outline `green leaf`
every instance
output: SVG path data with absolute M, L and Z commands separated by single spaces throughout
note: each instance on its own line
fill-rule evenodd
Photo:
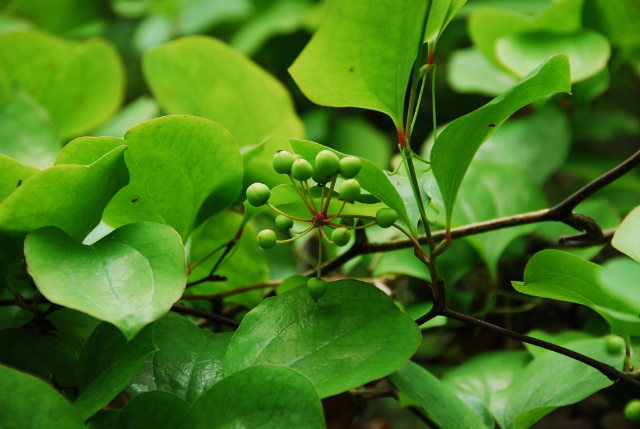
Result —
M 282 178 L 273 171 L 271 166 L 272 158 L 278 149 L 291 149 L 286 139 L 303 136 L 303 127 L 295 112 L 290 96 L 284 86 L 260 67 L 222 42 L 208 37 L 193 36 L 174 41 L 148 51 L 143 60 L 143 70 L 152 92 L 164 110 L 171 114 L 186 114 L 207 118 L 222 124 L 233 136 L 239 147 L 254 145 L 268 139 L 264 153 L 253 160 L 247 172 L 253 180 L 271 184 L 282 183 Z
M 47 168 L 53 164 L 61 146 L 53 123 L 42 107 L 23 91 L 19 91 L 8 103 L 0 107 L 0 133 L 3 137 L 0 143 L 0 152 L 28 165 L 38 168 Z
M 116 115 L 107 123 L 102 126 L 92 134 L 96 136 L 109 136 L 123 138 L 128 129 L 138 124 L 150 120 L 160 115 L 159 107 L 154 100 L 146 96 L 141 96 L 128 104 Z
M 300 373 L 285 367 L 272 365 L 266 366 L 261 365 L 244 369 L 226 377 L 202 395 L 192 406 L 184 418 L 181 427 L 185 429 L 217 429 L 250 428 L 279 429 L 284 427 L 291 428 L 326 428 L 320 400 L 311 381 Z
M 330 283 L 326 294 L 316 302 L 310 297 L 305 287 L 300 287 L 264 301 L 246 315 L 231 341 L 224 360 L 224 370 L 225 376 L 251 366 L 265 364 L 284 365 L 301 372 L 312 380 L 321 397 L 327 397 L 387 375 L 403 365 L 414 353 L 420 342 L 418 327 L 380 290 L 369 284 L 353 280 L 342 280 Z
M 116 325 L 128 339 L 132 338 L 146 325 L 166 313 L 182 294 L 187 278 L 184 248 L 177 233 L 169 227 L 152 223 L 136 223 L 124 226 L 114 231 L 91 246 L 82 245 L 57 228 L 47 227 L 31 232 L 25 241 L 25 253 L 29 271 L 39 291 L 50 301 L 67 307 L 79 310 Z
M 496 96 L 507 90 L 517 83 L 517 79 L 509 73 L 507 73 L 500 68 L 488 61 L 477 48 L 473 47 L 454 51 L 451 55 L 446 70 L 446 76 L 449 86 L 457 92 L 468 93 L 476 93 L 488 96 Z M 470 67 L 473 67 L 473 73 L 468 72 Z
M 243 170 L 241 156 L 233 139 L 223 127 L 207 119 L 187 116 L 165 116 L 137 125 L 126 132 L 124 140 L 128 147 L 125 157 L 131 177 L 130 184 L 117 193 L 106 209 L 104 216 L 105 222 L 113 226 L 119 226 L 138 221 L 148 221 L 166 224 L 174 228 L 185 241 L 194 228 L 211 215 L 225 209 L 235 201 L 240 192 Z M 212 174 L 212 168 L 221 168 L 218 174 Z M 83 146 L 90 146 L 89 142 L 83 142 Z
M 640 263 L 629 258 L 625 257 L 617 257 L 609 260 L 603 264 L 603 269 L 601 272 L 600 283 L 605 291 L 612 295 L 625 300 L 629 306 L 634 309 L 636 314 L 640 314 L 640 294 L 637 293 L 637 285 L 640 278 Z
M 559 92 L 568 92 L 570 88 L 569 81 L 569 65 L 566 56 L 555 56 L 522 80 L 508 91 L 482 107 L 450 123 L 438 137 L 431 152 L 433 171 L 445 203 L 447 214 L 447 225 L 450 225 L 453 212 L 453 207 L 464 176 L 475 154 L 482 143 L 510 116 L 516 111 L 539 98 Z
M 95 26 L 103 16 L 104 10 L 99 3 L 87 3 L 83 0 L 32 0 L 27 2 L 22 2 L 18 4 L 12 5 L 13 13 L 20 16 L 27 17 L 31 22 L 35 23 L 38 28 L 58 34 L 67 34 L 71 33 L 77 36 L 78 32 L 83 35 L 82 27 Z M 56 13 L 52 11 L 64 11 L 64 13 Z
M 606 36 L 613 45 L 619 47 L 625 56 L 632 56 L 635 49 L 636 51 L 640 45 L 640 37 L 636 30 L 640 24 L 640 9 L 634 0 L 619 0 L 615 2 L 610 2 L 606 0 L 585 0 L 583 11 L 583 22 L 586 27 L 593 28 Z
M 154 341 L 159 349 L 149 357 L 129 385 L 129 390 L 138 393 L 148 392 L 156 390 L 171 392 L 187 402 L 192 403 L 205 391 L 222 379 L 222 360 L 231 337 L 232 333 L 219 333 L 213 334 L 198 327 L 184 317 L 171 312 L 154 323 L 153 334 Z
M 89 337 L 101 321 L 85 313 L 68 308 L 61 308 L 56 311 L 48 315 L 47 320 L 55 327 L 56 337 L 60 339 L 73 353 L 77 359 L 84 345 Z
M 546 32 L 535 32 L 511 35 L 498 39 L 495 46 L 497 58 L 506 68 L 518 76 L 524 76 L 534 69 L 542 62 L 557 54 L 563 54 L 568 56 L 571 69 L 571 82 L 579 82 L 595 75 L 606 67 L 611 51 L 609 43 L 605 37 L 598 33 L 588 30 L 584 30 L 580 32 L 560 35 Z
M 61 165 L 52 167 L 34 174 L 27 179 L 0 203 L 0 233 L 4 232 L 21 240 L 27 232 L 46 226 L 58 227 L 77 240 L 83 239 L 99 222 L 104 208 L 115 193 L 127 183 L 128 175 L 124 158 L 125 146 L 119 146 L 89 165 Z
M 362 188 L 396 211 L 401 219 L 410 227 L 411 232 L 415 231 L 404 202 L 402 198 L 396 189 L 390 182 L 386 174 L 380 169 L 368 160 L 361 158 L 362 166 L 361 170 L 355 178 L 359 181 Z M 317 153 L 323 150 L 332 150 L 340 159 L 348 155 L 336 151 L 332 149 L 314 142 L 291 139 L 291 145 L 296 153 L 301 155 L 306 159 L 313 164 Z
M 390 376 L 392 383 L 406 395 L 420 403 L 426 412 L 429 419 L 435 423 L 438 428 L 445 429 L 458 427 L 468 429 L 483 429 L 487 428 L 473 412 L 453 393 L 439 380 L 429 372 L 417 364 L 409 362 Z
M 50 386 L 38 378 L 11 369 L 0 365 L 0 407 L 5 411 L 0 414 L 0 427 L 8 429 L 33 429 L 50 428 L 81 429 L 85 427 L 83 421 L 70 404 L 56 391 Z
M 338 107 L 358 107 L 382 112 L 389 115 L 398 129 L 402 129 L 404 102 L 408 81 L 420 44 L 421 29 L 426 13 L 426 2 L 414 0 L 399 0 L 392 2 L 381 0 L 366 1 L 360 0 L 332 0 L 327 5 L 324 20 L 311 40 L 289 69 L 290 73 L 304 94 L 316 104 Z
M 57 127 L 59 135 L 64 139 L 85 133 L 99 125 L 114 113 L 122 102 L 124 91 L 124 70 L 118 53 L 109 42 L 96 38 L 80 43 L 61 39 L 39 31 L 11 32 L 0 36 L 0 57 L 4 58 L 0 64 L 0 68 L 12 82 L 19 84 L 47 110 Z
M 5 155 L 0 155 L 0 203 L 13 192 L 14 192 L 19 185 L 31 176 L 39 171 L 39 170 L 31 166 L 25 165 L 14 159 Z
M 453 225 L 465 225 L 540 209 L 544 208 L 546 204 L 544 196 L 537 182 L 525 171 L 518 167 L 480 162 L 474 162 L 467 173 L 467 179 L 461 187 L 456 208 L 453 215 Z M 504 251 L 513 240 L 536 229 L 537 225 L 523 225 L 479 234 L 465 238 L 477 249 L 487 265 L 490 274 L 493 280 L 497 280 L 497 265 Z
M 78 383 L 79 395 L 73 405 L 84 420 L 89 418 L 118 395 L 120 391 L 124 389 L 150 354 L 158 349 L 153 340 L 153 329 L 152 325 L 143 330 L 135 338 L 128 342 L 116 328 L 107 323 L 102 323 L 95 330 L 86 342 L 78 360 Z
M 505 429 L 525 429 L 557 407 L 575 403 L 614 383 L 597 370 L 578 361 L 556 353 L 545 353 L 531 362 L 523 371 L 519 372 L 509 387 L 497 395 L 496 402 L 505 405 L 503 409 L 494 408 L 494 412 L 501 427 Z M 598 338 L 571 342 L 571 349 L 579 353 L 584 354 L 596 360 L 620 369 L 624 360 L 624 351 L 612 354 L 607 350 L 606 339 Z
M 625 218 L 620 226 L 615 233 L 612 242 L 613 247 L 629 256 L 638 262 L 640 262 L 640 206 L 632 210 Z
M 102 429 L 138 428 L 149 427 L 160 429 L 174 429 L 179 427 L 183 419 L 189 408 L 189 404 L 182 399 L 172 393 L 161 391 L 153 391 L 140 394 L 129 401 L 121 410 L 115 411 L 116 414 L 108 416 L 109 421 L 105 421 L 107 416 L 98 415 L 91 421 L 92 427 Z
M 614 332 L 619 334 L 636 332 L 640 327 L 640 320 L 637 309 L 623 296 L 613 294 L 611 290 L 602 287 L 600 282 L 602 267 L 566 252 L 555 250 L 545 250 L 536 254 L 527 264 L 524 275 L 524 282 L 511 282 L 515 289 L 526 294 L 576 303 L 590 307 L 604 317 L 611 326 Z

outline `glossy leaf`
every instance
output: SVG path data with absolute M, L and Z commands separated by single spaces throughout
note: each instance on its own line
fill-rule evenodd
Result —
M 392 383 L 405 394 L 420 404 L 424 409 L 428 417 L 438 428 L 445 429 L 460 427 L 471 429 L 483 429 L 487 428 L 475 414 L 453 393 L 438 379 L 425 369 L 413 362 L 409 362 L 390 376 Z
M 114 326 L 103 322 L 95 330 L 86 342 L 78 360 L 78 383 L 79 395 L 73 405 L 78 413 L 86 420 L 117 396 L 122 389 L 124 389 L 150 354 L 157 350 L 152 337 L 153 327 L 149 326 L 129 342 Z
M 508 91 L 477 110 L 453 121 L 445 129 L 438 137 L 431 152 L 433 171 L 444 200 L 447 216 L 447 225 L 450 224 L 456 198 L 465 174 L 475 154 L 482 143 L 510 116 L 516 111 L 539 98 L 559 92 L 568 92 L 570 88 L 569 81 L 569 66 L 566 56 L 556 56 L 546 62 Z
M 222 360 L 231 337 L 232 333 L 219 333 L 213 334 L 198 327 L 183 317 L 171 312 L 154 323 L 153 334 L 154 341 L 159 349 L 149 357 L 136 375 L 129 386 L 129 390 L 138 393 L 148 392 L 158 390 L 169 392 L 190 403 L 194 402 L 201 394 L 222 379 Z
M 617 230 L 612 240 L 612 245 L 617 249 L 639 262 L 640 262 L 640 207 L 637 207 L 627 215 L 620 226 Z
M 254 428 L 277 429 L 285 427 L 298 428 L 321 429 L 325 427 L 321 404 L 318 395 L 309 379 L 296 371 L 285 367 L 272 365 L 258 365 L 234 373 L 226 377 L 206 392 L 191 406 L 182 423 L 183 429 L 215 429 Z
M 89 165 L 62 165 L 49 168 L 29 177 L 0 203 L 0 231 L 21 238 L 29 231 L 46 226 L 58 227 L 77 240 L 83 239 L 99 222 L 104 208 L 115 193 L 127 183 L 128 175 L 124 159 L 125 146 L 119 146 Z
M 4 411 L 0 416 L 0 426 L 7 429 L 35 429 L 61 427 L 72 429 L 81 429 L 85 427 L 83 420 L 63 396 L 43 381 L 30 375 L 0 365 L 0 406 Z M 34 404 L 38 406 L 34 411 Z
M 246 315 L 231 341 L 224 360 L 224 370 L 225 376 L 251 366 L 265 364 L 284 365 L 301 372 L 312 380 L 321 397 L 327 397 L 387 375 L 405 363 L 415 351 L 420 341 L 418 329 L 413 320 L 401 312 L 393 302 L 383 292 L 371 285 L 353 280 L 330 282 L 326 294 L 316 302 L 310 297 L 305 287 L 300 287 L 264 301 Z
M 464 225 L 541 209 L 546 206 L 545 198 L 537 182 L 525 171 L 517 167 L 479 162 L 472 164 L 466 176 L 467 180 L 462 185 L 458 198 L 458 202 L 453 215 L 453 223 L 457 225 Z M 536 229 L 537 225 L 522 225 L 470 236 L 466 238 L 476 249 L 484 260 L 493 279 L 497 280 L 497 264 L 504 251 L 513 240 Z
M 563 35 L 544 32 L 536 32 L 511 35 L 499 39 L 496 43 L 496 54 L 499 61 L 508 69 L 518 76 L 524 76 L 537 67 L 540 63 L 557 54 L 563 54 L 568 56 L 571 67 L 571 82 L 577 82 L 582 81 L 596 74 L 605 68 L 609 59 L 611 52 L 610 44 L 605 37 L 593 31 L 585 30 L 580 32 Z
M 290 73 L 304 94 L 316 104 L 338 107 L 359 107 L 382 112 L 389 115 L 398 129 L 402 129 L 404 98 L 411 70 L 420 45 L 421 27 L 425 19 L 426 2 L 411 0 L 386 1 L 334 0 L 328 3 L 323 22 L 311 40 L 290 68 Z
M 124 226 L 114 231 L 91 246 L 81 245 L 58 228 L 48 227 L 36 230 L 29 234 L 25 242 L 25 253 L 29 271 L 39 291 L 50 301 L 67 307 L 79 310 L 116 325 L 128 339 L 132 338 L 147 324 L 165 314 L 182 295 L 187 277 L 184 249 L 179 236 L 170 227 L 151 223 L 137 223 Z
M 240 192 L 243 169 L 241 156 L 233 139 L 222 126 L 206 119 L 186 116 L 167 116 L 148 121 L 132 128 L 125 134 L 124 143 L 129 147 L 125 157 L 131 177 L 130 184 L 117 193 L 105 211 L 104 218 L 106 223 L 115 227 L 138 221 L 148 221 L 166 224 L 178 231 L 184 242 L 195 227 L 211 215 L 224 209 L 233 203 Z M 214 166 L 224 166 L 223 174 L 211 174 Z
M 575 403 L 604 388 L 614 383 L 597 370 L 573 359 L 554 353 L 546 353 L 535 360 L 517 375 L 508 388 L 499 393 L 496 399 L 498 403 L 504 402 L 504 409 L 495 408 L 494 412 L 501 427 L 505 429 L 525 429 L 556 408 L 561 406 Z M 579 341 L 571 343 L 571 349 L 618 369 L 622 368 L 624 357 L 624 350 L 617 353 L 610 353 L 606 346 L 606 339 L 599 338 Z
M 603 288 L 600 282 L 602 267 L 566 252 L 555 250 L 545 250 L 536 254 L 527 265 L 524 276 L 524 282 L 512 282 L 515 289 L 522 293 L 531 295 L 577 303 L 590 307 L 604 317 L 611 326 L 614 332 L 619 334 L 636 332 L 640 327 L 640 320 L 637 309 L 621 295 L 615 294 L 611 290 Z
M 173 41 L 149 51 L 143 59 L 143 70 L 152 92 L 164 110 L 171 114 L 186 114 L 207 118 L 222 124 L 233 136 L 239 147 L 254 145 L 268 139 L 263 155 L 256 157 L 247 170 L 253 180 L 271 184 L 282 183 L 282 178 L 271 169 L 271 160 L 277 149 L 290 149 L 286 139 L 303 136 L 303 127 L 295 112 L 290 96 L 284 86 L 261 68 L 222 42 L 208 37 L 194 36 Z
M 109 421 L 105 421 L 105 416 L 97 415 L 95 419 L 92 419 L 89 427 L 98 429 L 140 428 L 147 427 L 151 427 L 159 429 L 174 429 L 179 427 L 183 419 L 189 408 L 189 404 L 182 399 L 172 393 L 161 391 L 153 391 L 140 394 L 132 399 L 120 410 L 114 411 L 115 415 L 108 415 Z
M 5 155 L 0 155 L 0 203 L 13 192 L 14 192 L 19 185 L 31 176 L 39 171 L 39 170 L 31 166 L 25 165 L 10 157 Z
M 0 68 L 8 76 L 11 81 L 19 84 L 47 110 L 57 127 L 58 132 L 63 139 L 86 133 L 103 122 L 116 111 L 123 99 L 124 81 L 124 70 L 118 53 L 109 42 L 95 38 L 82 43 L 64 40 L 39 31 L 11 32 L 0 37 L 0 55 L 3 59 Z M 43 71 L 47 76 L 46 80 L 42 78 Z

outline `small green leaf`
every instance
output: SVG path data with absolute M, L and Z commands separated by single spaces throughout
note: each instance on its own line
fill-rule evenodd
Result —
M 41 293 L 52 302 L 82 311 L 100 319 L 114 324 L 131 340 L 145 325 L 165 314 L 182 294 L 187 277 L 184 249 L 179 236 L 172 228 L 163 225 L 150 223 L 134 223 L 117 229 L 91 246 L 81 245 L 58 228 L 48 227 L 31 232 L 25 241 L 25 252 L 28 269 Z
M 324 429 L 325 423 L 320 400 L 312 382 L 300 373 L 285 367 L 272 365 L 266 366 L 261 365 L 248 368 L 229 375 L 203 394 L 191 407 L 184 418 L 181 427 L 185 429 L 222 429 L 245 428 L 262 428 L 266 429 L 295 428 Z
M 638 262 L 640 262 L 640 207 L 635 207 L 625 218 L 613 237 L 612 242 L 613 247 L 626 254 Z
M 305 95 L 316 104 L 338 107 L 358 107 L 382 112 L 389 115 L 398 129 L 403 127 L 403 114 L 405 94 L 410 75 L 420 44 L 421 27 L 425 18 L 427 2 L 412 0 L 399 0 L 392 2 L 381 0 L 333 0 L 328 3 L 323 23 L 289 70 L 294 79 Z
M 81 429 L 85 427 L 82 419 L 65 398 L 50 386 L 40 379 L 0 365 L 0 407 L 3 411 L 0 415 L 0 427 L 8 429 L 31 429 L 52 428 Z
M 149 357 L 129 385 L 129 390 L 138 393 L 160 390 L 170 392 L 190 403 L 194 401 L 205 391 L 222 379 L 222 360 L 231 337 L 232 333 L 219 333 L 213 334 L 198 327 L 183 317 L 171 312 L 154 323 L 153 338 L 159 349 Z
M 105 210 L 104 221 L 113 226 L 119 226 L 138 221 L 148 221 L 166 224 L 174 228 L 185 242 L 194 228 L 211 215 L 225 209 L 235 201 L 240 192 L 243 170 L 241 156 L 233 139 L 222 126 L 204 118 L 184 116 L 166 116 L 145 122 L 132 128 L 125 133 L 124 142 L 129 146 L 125 157 L 131 177 L 130 184 L 117 193 Z M 213 168 L 222 168 L 219 174 L 212 174 Z
M 387 375 L 405 363 L 415 351 L 420 341 L 418 327 L 380 290 L 366 283 L 353 280 L 330 282 L 326 294 L 315 303 L 303 286 L 264 301 L 246 315 L 231 341 L 224 360 L 224 370 L 225 376 L 251 366 L 265 364 L 284 365 L 301 372 L 312 380 L 321 397 L 327 397 Z
M 9 80 L 20 85 L 47 110 L 57 127 L 59 135 L 64 139 L 86 133 L 104 121 L 116 111 L 122 101 L 124 92 L 124 69 L 118 53 L 109 42 L 96 38 L 90 39 L 82 43 L 61 39 L 43 32 L 33 31 L 13 32 L 0 36 L 0 57 L 4 58 L 0 65 L 0 69 L 8 76 Z M 48 77 L 44 80 L 43 73 Z
M 446 429 L 458 427 L 468 429 L 483 429 L 487 428 L 473 412 L 453 393 L 438 379 L 425 369 L 413 362 L 409 362 L 390 376 L 392 383 L 406 395 L 421 404 L 430 420 L 434 422 L 440 429 Z
M 86 420 L 107 404 L 124 389 L 150 354 L 158 349 L 153 340 L 153 327 L 149 326 L 141 331 L 135 338 L 128 342 L 124 336 L 114 327 L 107 323 L 102 323 L 95 330 L 87 341 L 78 359 L 78 383 L 79 395 L 73 405 L 78 413 Z
M 559 92 L 568 92 L 570 88 L 569 77 L 569 65 L 566 56 L 555 56 L 522 80 L 517 85 L 482 107 L 450 123 L 438 137 L 431 152 L 433 171 L 445 203 L 447 214 L 447 225 L 450 225 L 455 201 L 463 179 L 474 156 L 481 144 L 494 133 L 497 128 L 516 111 L 539 98 Z

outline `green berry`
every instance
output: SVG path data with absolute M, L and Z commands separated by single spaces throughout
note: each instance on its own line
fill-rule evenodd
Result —
M 278 215 L 275 220 L 275 222 L 276 228 L 280 231 L 286 232 L 287 231 L 293 227 L 293 219 L 283 215 Z
M 323 150 L 318 153 L 315 159 L 315 165 L 314 170 L 317 172 L 318 176 L 331 176 L 338 172 L 339 166 L 339 160 L 338 156 L 334 153 L 328 150 Z
M 328 286 L 327 281 L 321 278 L 312 277 L 308 280 L 307 285 L 307 290 L 310 296 L 316 301 L 324 295 L 326 291 Z
M 255 207 L 259 207 L 265 204 L 269 199 L 271 194 L 268 186 L 264 184 L 260 183 L 254 183 L 247 188 L 246 193 L 247 199 L 251 205 Z
M 341 247 L 346 245 L 350 239 L 350 233 L 348 229 L 343 227 L 340 227 L 333 230 L 331 235 L 331 239 L 334 243 L 336 245 Z
M 351 227 L 355 226 L 355 219 L 353 218 L 341 218 L 340 221 L 340 225 Z
M 301 181 L 305 181 L 312 177 L 314 172 L 313 168 L 309 162 L 304 159 L 298 159 L 293 162 L 292 166 L 291 171 L 292 176 L 297 180 Z
M 287 174 L 291 172 L 292 166 L 295 160 L 294 155 L 289 152 L 284 150 L 280 150 L 274 155 L 272 163 L 274 170 L 278 173 L 283 174 Z
M 610 335 L 606 337 L 606 345 L 607 351 L 611 354 L 621 354 L 626 350 L 626 346 L 624 340 L 618 336 Z
M 266 229 L 259 232 L 257 239 L 259 246 L 264 249 L 269 249 L 273 248 L 276 244 L 277 239 L 274 230 Z
M 355 201 L 360 195 L 361 191 L 360 185 L 358 181 L 354 179 L 345 180 L 340 186 L 339 189 L 340 196 L 343 200 L 351 203 Z
M 388 208 L 382 208 L 377 211 L 376 216 L 376 221 L 379 226 L 383 228 L 387 228 L 393 225 L 398 219 L 398 215 L 396 211 L 392 209 Z
M 626 419 L 632 422 L 640 423 L 640 399 L 634 399 L 627 403 L 624 409 L 624 415 Z
M 356 176 L 360 171 L 362 167 L 361 161 L 358 157 L 352 156 L 348 156 L 339 160 L 339 172 L 345 179 L 350 179 Z

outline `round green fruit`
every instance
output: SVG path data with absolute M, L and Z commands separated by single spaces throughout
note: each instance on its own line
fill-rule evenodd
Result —
M 398 219 L 398 215 L 396 211 L 392 209 L 388 208 L 380 208 L 376 213 L 376 221 L 379 226 L 383 228 L 387 228 L 392 226 Z
M 317 173 L 319 177 L 327 176 L 331 176 L 338 172 L 339 166 L 339 160 L 338 156 L 334 153 L 328 150 L 323 150 L 317 154 L 315 160 L 315 165 L 314 169 Z
M 293 227 L 293 219 L 283 215 L 278 215 L 275 220 L 275 222 L 276 228 L 280 231 L 286 232 L 287 231 Z
M 284 150 L 279 150 L 274 156 L 272 162 L 273 167 L 276 172 L 280 174 L 287 174 L 291 172 L 292 166 L 295 160 L 294 155 L 289 152 Z
M 255 207 L 259 207 L 265 204 L 269 199 L 271 195 L 269 187 L 267 185 L 260 183 L 254 183 L 247 188 L 246 193 L 247 199 L 251 205 Z
M 258 243 L 260 247 L 266 250 L 273 248 L 276 244 L 277 239 L 274 230 L 266 229 L 259 232 L 257 238 Z
M 331 239 L 334 243 L 336 245 L 341 247 L 346 245 L 350 239 L 350 233 L 348 229 L 343 227 L 340 227 L 333 230 L 331 235 Z
M 314 173 L 313 168 L 309 162 L 304 159 L 298 159 L 293 162 L 291 170 L 291 175 L 297 180 L 301 181 L 305 181 L 312 177 Z
M 328 286 L 327 281 L 321 278 L 313 277 L 308 280 L 307 285 L 307 290 L 310 296 L 316 301 L 324 295 L 326 291 Z
M 339 172 L 345 179 L 350 179 L 356 176 L 360 171 L 362 167 L 362 162 L 358 157 L 352 156 L 348 156 L 339 160 Z
M 354 179 L 348 179 L 341 184 L 339 188 L 340 197 L 345 201 L 352 203 L 360 196 L 361 190 L 360 185 L 358 181 Z
M 626 349 L 625 341 L 619 336 L 610 335 L 606 337 L 606 345 L 607 351 L 611 354 L 619 354 L 623 353 Z
M 624 409 L 624 414 L 627 420 L 632 421 L 630 422 L 640 423 L 640 399 L 634 399 L 627 403 Z

